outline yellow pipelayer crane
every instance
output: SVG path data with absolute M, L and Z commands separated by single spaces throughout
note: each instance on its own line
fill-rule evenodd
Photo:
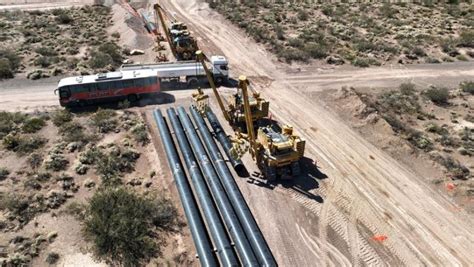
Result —
M 247 87 L 248 81 L 245 76 L 239 76 L 239 88 L 241 89 L 244 106 L 245 119 L 247 127 L 247 136 L 243 136 L 250 144 L 250 152 L 252 156 L 265 178 L 270 181 L 276 180 L 277 178 L 290 179 L 300 174 L 300 168 L 299 161 L 304 155 L 305 145 L 305 141 L 293 133 L 293 127 L 286 125 L 282 126 L 280 131 L 275 130 L 276 125 L 261 126 L 257 128 L 257 136 L 255 136 L 251 107 L 249 100 Z
M 181 22 L 172 22 L 170 28 L 167 28 L 162 11 L 162 7 L 158 4 L 154 5 L 155 14 L 155 18 L 158 26 L 158 18 L 166 35 L 167 41 L 169 44 L 173 54 L 177 60 L 190 60 L 194 58 L 195 54 L 198 49 L 197 42 L 190 34 L 185 24 Z
M 218 102 L 220 108 L 223 113 L 225 118 L 234 129 L 239 127 L 242 132 L 246 130 L 243 98 L 241 90 L 239 90 L 229 98 L 228 102 L 225 104 L 216 87 L 216 82 L 220 83 L 223 81 L 214 78 L 206 63 L 209 59 L 200 50 L 196 52 L 196 58 L 202 65 L 207 77 L 209 83 Z M 258 125 L 259 120 L 268 117 L 269 111 L 269 102 L 262 98 L 258 92 L 253 92 L 252 96 L 248 98 L 253 121 Z M 193 95 L 195 102 L 199 102 L 203 95 L 202 91 L 199 89 L 198 93 Z

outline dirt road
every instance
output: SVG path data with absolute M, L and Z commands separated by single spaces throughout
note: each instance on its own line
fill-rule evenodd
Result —
M 342 85 L 391 86 L 407 79 L 424 86 L 428 84 L 456 84 L 465 79 L 474 79 L 474 63 L 415 66 L 404 67 L 398 66 L 361 70 L 314 69 L 308 66 L 303 70 L 291 69 L 279 63 L 260 46 L 255 43 L 204 4 L 194 1 L 177 0 L 166 2 L 165 7 L 175 11 L 177 17 L 189 22 L 193 31 L 199 36 L 201 45 L 208 54 L 221 53 L 228 57 L 234 74 L 245 74 L 254 78 L 255 84 L 271 102 L 271 112 L 281 120 L 295 126 L 307 141 L 307 156 L 318 159 L 321 169 L 329 178 L 320 181 L 320 188 L 305 191 L 323 196 L 323 205 L 305 195 L 280 186 L 272 191 L 256 189 L 241 183 L 244 192 L 279 263 L 283 266 L 393 264 L 416 265 L 473 265 L 474 238 L 472 224 L 472 217 L 459 210 L 451 201 L 429 187 L 420 176 L 372 145 L 333 114 L 322 107 L 317 99 L 309 99 L 303 91 L 338 88 Z M 295 213 L 278 192 L 306 207 L 306 212 Z M 306 223 L 302 226 L 296 222 L 306 219 Z M 317 226 L 311 223 L 317 217 Z M 310 213 L 317 214 L 311 218 Z

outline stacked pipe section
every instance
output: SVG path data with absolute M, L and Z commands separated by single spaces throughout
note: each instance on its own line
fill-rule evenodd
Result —
M 168 128 L 165 122 L 160 110 L 155 110 L 154 115 L 160 134 L 161 138 L 167 157 L 169 165 L 174 177 L 180 198 L 188 223 L 201 265 L 210 267 L 219 265 L 218 264 L 215 259 L 211 245 L 207 235 L 204 223 L 200 215 L 199 210 L 191 189 L 181 165 L 180 160 L 174 145 Z
M 226 225 L 230 235 L 235 243 L 236 249 L 243 266 L 258 266 L 259 264 L 253 252 L 252 246 L 250 244 L 230 202 L 214 168 L 200 139 L 188 115 L 183 107 L 178 107 L 178 115 L 189 142 L 190 143 L 195 156 L 198 160 L 200 166 L 205 178 L 214 198 L 215 202 Z
M 194 188 L 201 207 L 213 241 L 216 247 L 217 253 L 221 263 L 224 266 L 238 266 L 239 264 L 236 256 L 229 240 L 226 234 L 226 230 L 220 220 L 218 212 L 215 207 L 205 181 L 200 171 L 197 163 L 190 146 L 187 140 L 183 129 L 178 119 L 174 108 L 167 109 L 168 120 L 171 122 L 177 142 L 178 143 L 192 182 Z
M 218 148 L 204 120 L 199 113 L 194 107 L 190 107 L 191 114 L 198 128 L 204 143 L 210 155 L 212 161 L 219 175 L 218 176 L 225 189 L 228 196 L 244 230 L 249 240 L 261 266 L 277 266 L 273 256 L 254 218 L 243 197 Z M 184 114 L 184 110 L 179 110 Z

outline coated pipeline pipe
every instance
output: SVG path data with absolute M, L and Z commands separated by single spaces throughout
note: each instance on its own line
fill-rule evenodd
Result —
M 189 142 L 190 143 L 195 156 L 197 158 L 207 183 L 210 188 L 216 204 L 225 223 L 232 239 L 234 241 L 241 263 L 245 266 L 259 266 L 258 262 L 254 254 L 251 246 L 242 228 L 229 200 L 226 195 L 225 191 L 221 184 L 212 164 L 209 159 L 202 143 L 188 115 L 183 107 L 178 107 L 178 115 Z
M 206 111 L 206 116 L 218 140 L 224 149 L 224 150 L 232 165 L 238 174 L 242 173 L 243 172 L 245 168 L 241 160 L 239 159 L 235 159 L 231 154 L 232 144 L 229 138 L 226 134 L 216 116 L 211 109 L 212 108 L 208 108 Z
M 207 235 L 204 223 L 199 213 L 199 210 L 196 202 L 193 196 L 191 189 L 181 165 L 177 152 L 174 145 L 168 128 L 160 110 L 155 110 L 154 115 L 160 134 L 161 138 L 167 157 L 169 165 L 174 177 L 180 198 L 188 223 L 197 252 L 201 265 L 210 267 L 219 266 L 215 259 L 211 245 Z
M 203 119 L 194 107 L 190 107 L 191 114 L 198 128 L 204 143 L 208 150 L 211 158 L 219 175 L 220 180 L 223 185 L 245 231 L 261 266 L 277 266 L 272 254 L 260 230 L 237 185 L 224 160 Z
M 238 260 L 231 245 L 230 241 L 227 236 L 226 231 L 220 219 L 219 214 L 214 205 L 213 201 L 195 158 L 188 142 L 181 124 L 179 122 L 174 108 L 169 108 L 167 111 L 168 118 L 172 126 L 186 165 L 189 171 L 194 188 L 205 218 L 211 236 L 217 249 L 218 256 L 222 265 L 225 266 L 239 266 Z

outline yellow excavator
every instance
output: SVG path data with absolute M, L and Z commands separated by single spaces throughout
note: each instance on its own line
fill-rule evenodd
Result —
M 162 11 L 162 7 L 158 4 L 154 4 L 155 15 L 155 19 L 158 26 L 158 19 L 161 24 L 167 40 L 169 44 L 173 54 L 177 60 L 190 60 L 194 59 L 195 54 L 198 49 L 197 41 L 191 36 L 186 26 L 183 22 L 179 22 L 175 21 L 171 23 L 171 27 L 169 29 L 166 25 Z
M 290 179 L 301 174 L 299 161 L 304 155 L 305 145 L 305 141 L 298 136 L 294 134 L 292 126 L 286 125 L 281 126 L 274 124 L 256 127 L 257 135 L 255 135 L 254 121 L 252 117 L 252 112 L 247 89 L 248 81 L 245 76 L 239 76 L 239 88 L 241 89 L 244 106 L 244 111 L 247 130 L 247 135 L 240 134 L 240 137 L 246 139 L 250 145 L 249 149 L 252 156 L 265 178 L 271 182 L 279 178 L 284 179 Z
M 209 83 L 218 102 L 220 108 L 223 113 L 225 118 L 234 129 L 238 128 L 242 131 L 246 131 L 243 97 L 242 92 L 240 89 L 228 99 L 225 104 L 216 87 L 216 80 L 205 62 L 210 62 L 210 61 L 201 50 L 196 52 L 196 58 L 201 64 L 206 74 Z M 249 96 L 249 103 L 251 111 L 251 116 L 256 125 L 262 119 L 268 117 L 269 113 L 269 102 L 260 96 L 260 92 L 253 91 L 252 96 Z M 192 94 L 196 103 L 201 102 L 204 98 L 202 90 L 198 90 L 198 94 Z M 205 105 L 199 104 L 197 107 L 205 108 Z

